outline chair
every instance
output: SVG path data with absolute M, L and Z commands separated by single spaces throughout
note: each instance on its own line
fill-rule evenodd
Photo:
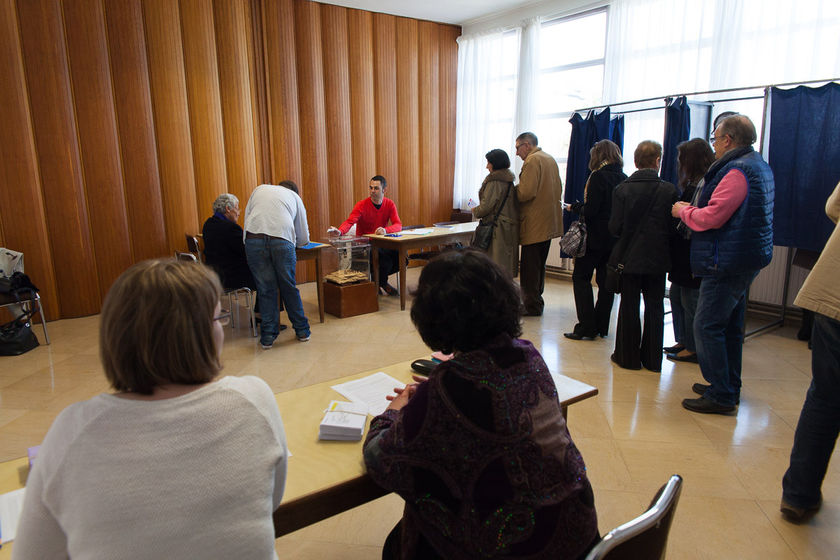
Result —
M 610 531 L 587 555 L 586 560 L 634 560 L 639 559 L 660 560 L 664 559 L 667 546 L 667 539 L 681 491 L 682 478 L 675 474 L 659 490 L 647 511 L 638 517 Z
M 199 245 L 198 237 L 194 235 L 185 234 L 186 241 L 189 252 L 193 254 L 197 257 L 198 262 L 204 262 L 204 258 Z
M 40 314 L 41 322 L 44 333 L 45 342 L 48 346 L 50 343 L 46 324 L 47 322 L 42 301 L 38 292 L 33 290 L 29 290 L 29 297 L 19 295 L 19 299 L 14 298 L 10 295 L 4 294 L 0 294 L 0 308 L 15 306 L 21 306 L 26 313 L 33 311 L 33 305 L 35 308 L 34 313 Z
M 188 252 L 183 252 L 175 251 L 174 255 L 175 255 L 176 260 L 183 261 L 188 261 L 198 263 L 198 259 L 194 253 Z

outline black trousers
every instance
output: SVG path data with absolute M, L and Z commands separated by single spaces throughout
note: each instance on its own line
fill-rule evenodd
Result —
M 550 247 L 550 239 L 543 242 L 521 246 L 520 263 L 520 284 L 526 315 L 542 315 L 544 303 L 542 296 L 544 290 L 545 266 Z
M 399 272 L 399 251 L 388 249 L 377 248 L 378 256 L 379 286 L 384 287 L 388 282 L 388 277 L 392 274 Z
M 606 336 L 609 331 L 610 318 L 614 300 L 614 294 L 604 289 L 606 270 L 606 264 L 610 255 L 610 251 L 594 251 L 587 249 L 586 255 L 575 259 L 573 275 L 572 274 L 574 296 L 578 320 L 578 324 L 574 326 L 574 332 L 583 336 L 594 337 L 599 334 Z M 598 286 L 597 302 L 594 301 L 591 283 L 592 273 L 595 272 L 596 282 Z
M 617 327 L 614 360 L 622 367 L 629 369 L 638 369 L 642 367 L 655 372 L 661 371 L 664 322 L 664 305 L 665 279 L 666 275 L 663 273 L 650 275 L 624 274 L 622 278 L 622 286 Z M 644 300 L 644 331 L 640 326 L 640 293 Z

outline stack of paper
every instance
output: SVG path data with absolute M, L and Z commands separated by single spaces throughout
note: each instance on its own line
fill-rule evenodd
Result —
M 367 418 L 368 407 L 364 404 L 349 402 L 331 401 L 320 424 L 319 431 L 319 439 L 324 440 L 357 441 L 362 438 Z

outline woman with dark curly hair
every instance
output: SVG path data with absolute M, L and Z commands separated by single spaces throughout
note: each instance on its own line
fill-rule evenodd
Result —
M 479 191 L 479 205 L 471 210 L 476 218 L 492 220 L 498 210 L 499 214 L 493 233 L 492 240 L 487 252 L 490 257 L 514 278 L 518 273 L 519 249 L 519 231 L 520 227 L 518 201 L 513 183 L 515 176 L 510 170 L 510 160 L 507 153 L 500 149 L 493 149 L 486 154 L 488 174 L 485 178 Z
M 521 339 L 520 293 L 508 275 L 482 252 L 468 249 L 444 253 L 423 269 L 410 313 L 424 342 L 432 349 L 455 355 L 432 370 L 429 377 L 398 392 L 387 410 L 373 420 L 363 451 L 369 474 L 381 487 L 398 493 L 405 501 L 404 517 L 387 538 L 382 558 L 422 559 L 513 558 L 582 558 L 599 538 L 593 496 L 582 457 L 570 437 L 551 376 L 543 359 L 531 343 Z
M 619 146 L 610 140 L 601 140 L 591 148 L 589 168 L 592 172 L 587 181 L 584 193 L 584 202 L 568 205 L 567 209 L 580 215 L 587 228 L 586 251 L 584 256 L 575 259 L 572 279 L 578 322 L 571 332 L 564 333 L 565 337 L 574 340 L 592 340 L 597 336 L 607 337 L 615 294 L 604 288 L 606 273 L 606 265 L 615 241 L 608 228 L 611 210 L 612 195 L 616 186 L 628 177 L 622 172 L 623 160 Z M 592 279 L 593 271 L 598 285 L 597 303 L 593 300 Z

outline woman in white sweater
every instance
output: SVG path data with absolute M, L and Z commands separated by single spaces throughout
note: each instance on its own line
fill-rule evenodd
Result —
M 280 504 L 285 482 L 287 448 L 281 419 L 272 391 L 256 377 L 216 377 L 221 369 L 220 356 L 229 313 L 221 313 L 219 277 L 207 267 L 170 260 L 140 262 L 121 275 L 108 294 L 101 314 L 100 353 L 105 374 L 116 392 L 71 405 L 59 415 L 48 432 L 27 482 L 25 503 L 13 549 L 13 558 L 276 558 L 272 514 Z

